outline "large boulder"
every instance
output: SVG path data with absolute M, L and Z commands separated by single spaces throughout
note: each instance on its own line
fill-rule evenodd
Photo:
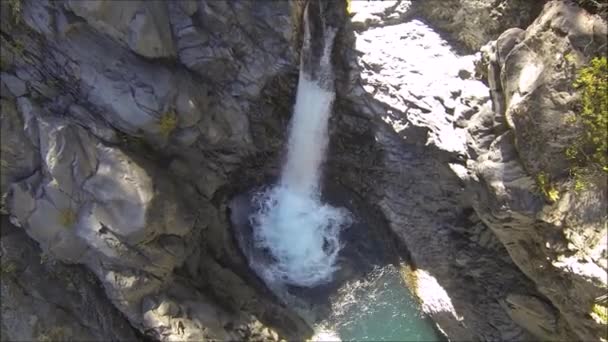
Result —
M 81 266 L 70 266 L 55 262 L 40 250 L 30 238 L 20 229 L 15 227 L 8 221 L 8 217 L 3 215 L 1 219 L 0 246 L 2 257 L 0 286 L 2 299 L 1 309 L 2 317 L 2 340 L 50 341 L 65 340 L 92 341 L 107 340 L 136 340 L 136 334 L 122 314 L 108 301 L 94 275 Z

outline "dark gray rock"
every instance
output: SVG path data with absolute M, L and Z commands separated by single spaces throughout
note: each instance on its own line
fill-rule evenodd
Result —
M 134 341 L 139 339 L 127 321 L 115 307 L 108 301 L 94 275 L 80 266 L 67 266 L 49 259 L 22 230 L 10 224 L 7 217 L 2 215 L 0 247 L 2 253 L 1 286 L 2 338 L 8 340 L 31 340 L 46 341 L 69 340 L 87 341 L 114 340 Z
M 66 6 L 76 15 L 83 18 L 90 25 L 98 31 L 111 37 L 125 44 L 133 51 L 145 57 L 152 58 L 175 56 L 175 48 L 171 34 L 167 8 L 167 3 L 163 1 L 129 1 L 122 3 L 103 0 L 99 1 L 67 1 Z
M 0 193 L 3 199 L 8 188 L 11 183 L 17 181 L 30 175 L 39 166 L 39 157 L 35 150 L 35 147 L 29 139 L 24 129 L 24 122 L 16 107 L 15 99 L 10 99 L 3 96 L 0 100 L 1 135 L 0 156 Z M 4 211 L 4 199 L 2 206 Z

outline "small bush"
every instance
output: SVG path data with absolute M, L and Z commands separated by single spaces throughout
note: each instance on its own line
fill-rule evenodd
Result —
M 21 14 L 22 10 L 21 4 L 21 0 L 8 0 L 8 6 L 10 7 L 11 13 L 11 18 L 14 24 L 19 24 L 21 20 Z
M 584 132 L 566 152 L 568 157 L 582 166 L 586 164 L 594 165 L 607 172 L 608 172 L 608 63 L 607 57 L 596 57 L 591 60 L 589 64 L 580 70 L 574 83 L 574 87 L 582 92 L 582 96 L 581 101 L 582 109 L 576 120 L 584 127 Z
M 165 137 L 169 137 L 170 134 L 176 129 L 177 125 L 177 115 L 172 111 L 168 111 L 161 116 L 159 122 L 159 129 L 161 134 Z
M 40 342 L 46 342 L 65 341 L 68 336 L 66 336 L 70 334 L 70 329 L 68 329 L 61 327 L 53 327 L 48 330 L 48 331 L 41 333 L 37 336 L 36 340 Z
M 59 222 L 63 227 L 68 228 L 72 227 L 76 222 L 77 218 L 77 216 L 74 210 L 70 208 L 66 208 L 59 211 L 59 216 L 58 218 Z
M 585 189 L 588 183 L 587 178 L 595 172 L 608 172 L 608 62 L 606 57 L 594 57 L 588 65 L 580 69 L 573 84 L 574 88 L 581 92 L 581 111 L 574 117 L 569 119 L 568 122 L 582 126 L 582 133 L 565 151 L 565 155 L 571 163 L 570 174 L 575 183 L 575 190 L 579 191 Z
M 552 202 L 550 203 L 556 202 L 559 198 L 559 191 L 555 187 L 550 180 L 548 175 L 542 171 L 536 176 L 536 181 L 538 188 L 542 193 L 547 201 Z
M 17 266 L 12 262 L 7 262 L 1 265 L 0 266 L 0 274 L 3 275 L 11 275 L 15 273 L 17 269 Z
M 594 304 L 592 307 L 591 312 L 592 316 L 595 316 L 597 320 L 598 320 L 603 324 L 608 324 L 608 307 L 603 305 L 598 304 Z
M 40 255 L 40 264 L 44 264 L 50 261 L 53 261 L 52 255 L 51 255 L 47 252 L 41 252 Z

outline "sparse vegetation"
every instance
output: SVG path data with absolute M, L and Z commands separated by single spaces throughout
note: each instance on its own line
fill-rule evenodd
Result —
M 145 143 L 142 138 L 130 135 L 120 131 L 117 131 L 117 136 L 119 139 L 121 144 L 126 147 L 133 150 L 138 150 L 143 148 L 145 144 Z
M 22 11 L 21 0 L 8 0 L 8 5 L 10 9 L 11 15 L 11 20 L 12 20 L 14 24 L 19 24 L 21 20 L 21 13 Z
M 170 111 L 166 112 L 160 117 L 159 122 L 159 128 L 161 135 L 165 137 L 169 137 L 172 132 L 176 129 L 177 125 L 177 116 L 175 112 L 173 111 Z
M 579 70 L 572 86 L 581 91 L 581 109 L 577 116 L 570 119 L 568 123 L 580 125 L 582 129 L 582 133 L 565 151 L 566 156 L 571 162 L 570 174 L 575 184 L 575 190 L 579 191 L 585 189 L 589 183 L 587 179 L 590 175 L 596 172 L 608 172 L 608 62 L 606 57 L 595 57 L 584 67 Z
M 51 329 L 45 332 L 41 333 L 37 336 L 36 340 L 40 342 L 46 342 L 65 341 L 68 336 L 66 329 L 62 327 L 52 327 Z
M 0 274 L 3 276 L 7 275 L 11 275 L 15 273 L 17 269 L 17 266 L 12 262 L 7 262 L 1 265 L 0 266 Z
M 574 65 L 576 62 L 576 56 L 571 52 L 569 52 L 564 55 L 564 59 L 570 64 L 568 65 Z
M 603 324 L 608 324 L 608 306 L 606 306 L 599 304 L 594 304 L 591 309 L 591 314 L 597 320 Z
M 40 264 L 44 264 L 49 261 L 52 261 L 52 256 L 47 252 L 42 252 L 40 255 Z
M 559 200 L 559 192 L 555 186 L 551 181 L 549 176 L 545 172 L 541 172 L 537 174 L 536 181 L 538 188 L 542 193 L 547 201 L 553 203 Z
M 599 164 L 606 171 L 608 171 L 608 132 L 606 128 L 608 127 L 608 61 L 606 57 L 596 57 L 591 60 L 588 66 L 582 68 L 574 84 L 576 88 L 582 89 L 582 104 L 583 108 L 580 114 L 582 122 L 586 129 L 582 142 L 592 145 L 591 155 L 587 156 L 589 162 Z
M 59 211 L 59 213 L 58 218 L 59 222 L 63 227 L 68 228 L 72 227 L 76 222 L 77 218 L 77 216 L 75 212 L 72 208 L 66 208 Z

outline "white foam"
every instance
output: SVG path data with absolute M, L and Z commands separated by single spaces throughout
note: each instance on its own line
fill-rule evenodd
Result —
M 319 329 L 315 329 L 315 333 L 314 334 L 310 339 L 311 342 L 340 342 L 342 341 L 337 332 L 334 331 L 330 329 L 324 328 L 317 328 Z
M 307 196 L 284 187 L 277 186 L 259 194 L 254 199 L 255 205 L 261 208 L 251 216 L 251 223 L 254 228 L 254 242 L 257 248 L 266 248 L 274 258 L 275 262 L 265 266 L 265 276 L 268 280 L 308 287 L 329 281 L 336 268 L 335 264 L 341 247 L 339 236 L 341 229 L 347 226 L 352 222 L 348 210 L 323 204 L 315 197 Z

